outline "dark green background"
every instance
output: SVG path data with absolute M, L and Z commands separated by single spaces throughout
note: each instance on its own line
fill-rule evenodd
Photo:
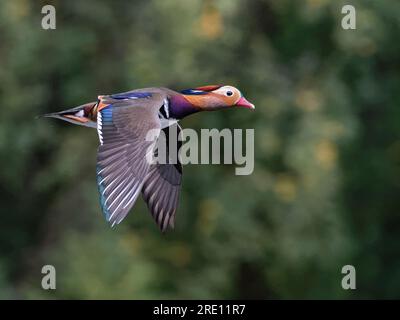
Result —
M 2 0 L 0 7 L 0 297 L 5 299 L 26 298 L 324 298 L 398 298 L 400 290 L 400 106 L 400 1 L 330 1 L 326 0 L 278 1 L 194 1 L 174 0 L 140 1 L 54 1 Z M 179 89 L 214 83 L 230 84 L 238 87 L 257 108 L 255 112 L 242 109 L 195 115 L 181 122 L 184 128 L 255 128 L 255 170 L 251 176 L 234 176 L 234 165 L 186 165 L 176 229 L 161 235 L 141 199 L 122 224 L 112 230 L 102 217 L 95 181 L 95 163 L 98 140 L 96 131 L 55 120 L 35 119 L 35 115 L 64 109 L 95 100 L 98 95 L 151 86 L 162 86 Z M 41 290 L 41 267 L 50 263 L 57 268 L 57 291 Z M 52 3 L 57 9 L 57 29 L 46 31 L 41 28 L 41 6 Z M 357 273 L 357 289 L 346 291 L 341 288 L 341 267 L 347 264 L 355 265 Z M 341 6 L 350 3 L 357 9 L 357 30 L 341 29 Z

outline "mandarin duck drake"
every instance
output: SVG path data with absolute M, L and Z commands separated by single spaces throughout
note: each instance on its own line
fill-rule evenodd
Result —
M 210 85 L 192 89 L 188 89 L 178 92 L 165 88 L 147 88 L 116 94 L 98 96 L 98 100 L 67 110 L 42 116 L 61 119 L 71 123 L 97 129 L 100 142 L 98 150 L 96 171 L 98 188 L 102 210 L 107 220 L 113 226 L 120 223 L 126 216 L 136 201 L 140 192 L 159 228 L 163 231 L 174 226 L 179 194 L 182 180 L 182 166 L 180 162 L 163 164 L 157 163 L 150 163 L 146 158 L 147 149 L 155 152 L 154 141 L 147 141 L 146 136 L 150 129 L 159 133 L 174 125 L 179 134 L 181 129 L 177 122 L 188 115 L 201 111 L 211 111 L 236 107 L 255 109 L 254 105 L 247 101 L 238 89 L 232 86 Z

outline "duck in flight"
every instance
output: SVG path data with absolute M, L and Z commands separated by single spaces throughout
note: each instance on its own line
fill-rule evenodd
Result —
M 181 129 L 177 122 L 181 119 L 191 114 L 202 111 L 212 111 L 234 107 L 255 108 L 255 106 L 246 100 L 239 90 L 231 86 L 209 85 L 192 89 L 188 89 L 178 92 L 165 88 L 147 88 L 116 94 L 98 96 L 97 100 L 68 110 L 44 115 L 46 117 L 61 119 L 74 124 L 90 127 L 97 129 L 100 142 L 97 158 L 96 175 L 101 207 L 107 221 L 114 225 L 120 223 L 126 216 L 138 198 L 141 194 L 158 226 L 163 231 L 174 226 L 179 194 L 182 180 L 182 166 L 179 162 L 175 163 L 150 163 L 145 155 L 150 150 L 155 151 L 155 143 L 145 138 L 150 130 L 157 133 L 165 132 L 175 126 L 179 136 Z

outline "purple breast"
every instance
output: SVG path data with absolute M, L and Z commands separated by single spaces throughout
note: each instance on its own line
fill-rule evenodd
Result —
M 181 95 L 177 95 L 170 98 L 170 104 L 169 109 L 170 117 L 173 118 L 177 119 L 181 119 L 193 113 L 200 111 L 200 109 L 194 106 L 187 100 Z

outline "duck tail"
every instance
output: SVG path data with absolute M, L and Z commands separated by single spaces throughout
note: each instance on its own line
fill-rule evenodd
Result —
M 59 119 L 78 125 L 89 127 L 97 128 L 97 114 L 96 110 L 97 102 L 92 102 L 70 109 L 58 112 L 41 115 L 36 118 L 42 118 L 42 117 Z

